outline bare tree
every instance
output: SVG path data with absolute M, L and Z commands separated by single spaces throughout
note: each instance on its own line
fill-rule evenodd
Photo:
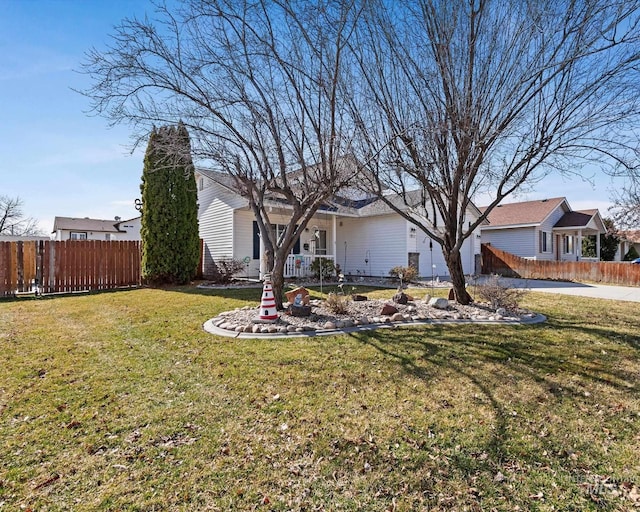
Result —
M 409 0 L 390 3 L 381 1 L 371 4 L 353 47 L 362 68 L 362 88 L 353 94 L 352 111 L 361 136 L 361 160 L 368 163 L 375 178 L 368 183 L 391 208 L 418 226 L 442 247 L 458 302 L 468 302 L 460 252 L 462 244 L 506 196 L 551 172 L 578 173 L 584 161 L 596 162 L 614 172 L 634 167 L 639 98 L 639 2 L 628 0 L 584 0 L 573 2 L 550 0 Z M 472 222 L 467 213 L 475 193 L 482 191 L 492 193 L 484 214 Z
M 26 217 L 23 211 L 23 202 L 21 198 L 17 197 L 13 198 L 8 196 L 0 196 L 0 234 L 25 236 L 28 235 L 41 235 L 43 231 L 39 228 L 37 220 L 31 217 Z
M 612 213 L 613 219 L 618 226 L 625 229 L 637 229 L 640 225 L 640 184 L 636 178 L 630 180 L 628 184 L 620 191 L 615 193 L 612 198 L 614 204 L 610 209 Z
M 84 67 L 95 83 L 87 93 L 95 111 L 108 117 L 113 123 L 130 122 L 142 141 L 154 124 L 172 124 L 181 119 L 191 134 L 195 163 L 228 173 L 235 179 L 237 191 L 247 199 L 256 219 L 267 259 L 278 307 L 282 307 L 283 274 L 287 256 L 314 214 L 353 174 L 340 169 L 339 162 L 350 150 L 352 127 L 345 121 L 340 78 L 345 58 L 345 49 L 358 16 L 351 1 L 340 0 L 317 3 L 284 0 L 245 2 L 230 0 L 191 0 L 176 10 L 158 5 L 155 20 L 126 19 L 116 30 L 110 48 L 90 51 Z M 277 237 L 270 218 L 270 211 L 279 204 L 291 215 L 285 229 Z

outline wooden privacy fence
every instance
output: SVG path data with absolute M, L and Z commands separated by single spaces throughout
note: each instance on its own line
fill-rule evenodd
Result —
M 482 274 L 497 274 L 508 277 L 517 277 L 529 279 L 550 279 L 555 280 L 596 282 L 632 286 L 640 286 L 640 265 L 624 262 L 581 262 L 532 260 L 526 259 L 495 248 L 487 244 L 481 244 Z
M 39 292 L 45 294 L 49 293 L 100 290 L 131 286 L 139 286 L 141 282 L 141 250 L 139 241 L 70 241 L 38 241 L 0 242 L 0 296 L 32 291 L 34 286 L 38 286 Z

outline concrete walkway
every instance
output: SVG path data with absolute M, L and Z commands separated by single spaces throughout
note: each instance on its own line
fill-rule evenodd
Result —
M 537 292 L 552 293 L 615 300 L 640 302 L 640 287 L 621 286 L 553 281 L 527 279 L 505 278 L 501 278 L 501 281 L 509 286 L 526 289 Z

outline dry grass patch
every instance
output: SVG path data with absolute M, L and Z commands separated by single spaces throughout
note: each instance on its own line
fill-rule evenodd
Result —
M 212 336 L 202 331 L 202 323 L 222 311 L 260 301 L 260 290 L 201 291 L 182 288 L 169 290 L 143 290 L 0 303 L 0 362 L 6 370 L 0 378 L 0 504 L 8 510 L 235 510 L 629 510 L 638 504 L 640 436 L 639 345 L 636 305 L 530 293 L 523 305 L 550 317 L 540 326 L 443 326 L 379 331 L 334 337 L 281 340 L 236 340 Z M 390 297 L 395 291 L 357 290 L 373 297 Z

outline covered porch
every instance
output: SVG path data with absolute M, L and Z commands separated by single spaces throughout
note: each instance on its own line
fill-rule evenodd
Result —
M 329 260 L 334 268 L 337 261 L 336 255 L 338 222 L 336 213 L 320 211 L 312 220 L 305 229 L 285 263 L 284 278 L 298 278 L 311 277 L 314 273 L 314 265 L 322 265 L 323 269 Z M 267 272 L 264 254 L 264 246 L 259 240 L 260 252 L 259 256 L 260 266 L 260 279 Z M 283 216 L 282 223 L 286 222 Z M 319 259 L 318 263 L 314 264 Z
M 553 232 L 555 239 L 555 259 L 558 261 L 588 261 L 595 262 L 600 261 L 600 235 L 606 233 L 606 228 L 598 210 L 588 210 L 586 211 L 575 211 L 566 213 L 553 227 Z M 587 237 L 595 237 L 595 256 L 583 254 L 583 239 Z

